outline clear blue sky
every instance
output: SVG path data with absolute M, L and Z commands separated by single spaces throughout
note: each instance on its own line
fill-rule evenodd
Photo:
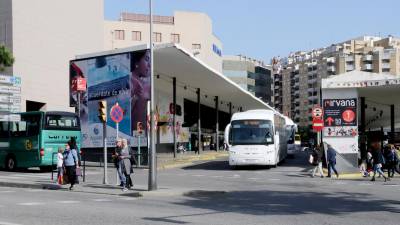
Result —
M 167 15 L 173 15 L 173 10 L 197 11 L 207 13 L 212 19 L 214 32 L 221 40 L 223 44 L 223 54 L 244 54 L 268 62 L 275 55 L 285 56 L 293 51 L 310 49 L 327 46 L 333 43 L 364 35 L 378 35 L 385 36 L 389 34 L 400 37 L 400 0 L 382 0 L 378 1 L 360 0 L 277 0 L 273 1 L 267 0 L 153 0 L 154 14 Z M 120 12 L 125 11 L 144 13 L 148 13 L 148 0 L 105 0 L 105 19 L 117 19 Z

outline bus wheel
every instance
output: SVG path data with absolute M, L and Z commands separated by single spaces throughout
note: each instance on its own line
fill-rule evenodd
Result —
M 17 163 L 17 162 L 14 156 L 9 156 L 6 158 L 5 165 L 6 170 L 10 171 L 14 171 L 16 169 Z

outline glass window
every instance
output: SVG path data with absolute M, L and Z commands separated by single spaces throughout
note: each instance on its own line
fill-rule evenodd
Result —
M 162 40 L 162 38 L 161 33 L 155 32 L 153 34 L 153 41 L 156 42 L 161 42 Z
M 0 137 L 5 138 L 9 137 L 9 127 L 8 129 L 9 123 L 6 121 L 0 121 Z
M 126 39 L 124 37 L 125 35 L 124 30 L 115 30 L 114 33 L 114 38 L 117 40 L 122 40 Z
M 201 44 L 192 44 L 192 49 L 197 50 L 197 49 L 201 49 Z
M 245 145 L 266 144 L 273 144 L 273 135 L 272 122 L 265 120 L 239 120 L 237 121 L 232 121 L 231 137 L 231 141 L 232 145 Z
M 26 115 L 21 115 L 21 121 L 25 121 L 26 123 L 27 136 L 32 136 L 39 135 L 40 129 L 41 115 L 39 114 L 28 115 L 30 114 Z
M 171 42 L 174 43 L 180 43 L 180 35 L 178 34 L 171 34 Z
M 16 137 L 25 137 L 26 135 L 26 128 L 27 126 L 25 121 L 21 121 L 17 122 L 12 122 L 10 125 L 11 136 Z
M 141 41 L 141 32 L 139 31 L 132 31 L 132 40 L 137 41 Z
M 77 117 L 78 116 L 62 115 L 47 115 L 46 118 L 46 129 L 59 130 L 78 130 L 80 129 L 79 125 L 79 121 Z

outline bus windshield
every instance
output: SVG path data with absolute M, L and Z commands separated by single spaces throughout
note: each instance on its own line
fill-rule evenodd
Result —
M 232 126 L 231 131 L 231 141 L 232 145 L 262 145 L 273 144 L 273 135 L 272 122 L 265 120 L 238 120 L 236 121 L 232 121 L 231 126 Z
M 46 115 L 46 123 L 45 125 L 46 129 L 51 130 L 80 130 L 79 121 L 78 117 L 73 115 L 63 115 L 49 114 L 51 115 Z

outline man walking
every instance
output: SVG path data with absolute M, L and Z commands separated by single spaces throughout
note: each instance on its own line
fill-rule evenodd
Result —
M 336 175 L 337 178 L 339 178 L 339 174 L 336 169 L 335 167 L 336 163 L 336 152 L 332 147 L 332 146 L 328 144 L 327 154 L 328 166 L 328 176 L 326 177 L 331 177 L 331 175 L 332 169 Z
M 371 181 L 375 181 L 375 177 L 376 173 L 378 173 L 382 176 L 383 176 L 385 182 L 390 179 L 385 176 L 382 170 L 382 167 L 384 163 L 384 160 L 383 155 L 381 149 L 381 144 L 379 138 L 376 137 L 372 137 L 371 140 L 372 157 L 373 163 L 373 170 L 374 172 Z

